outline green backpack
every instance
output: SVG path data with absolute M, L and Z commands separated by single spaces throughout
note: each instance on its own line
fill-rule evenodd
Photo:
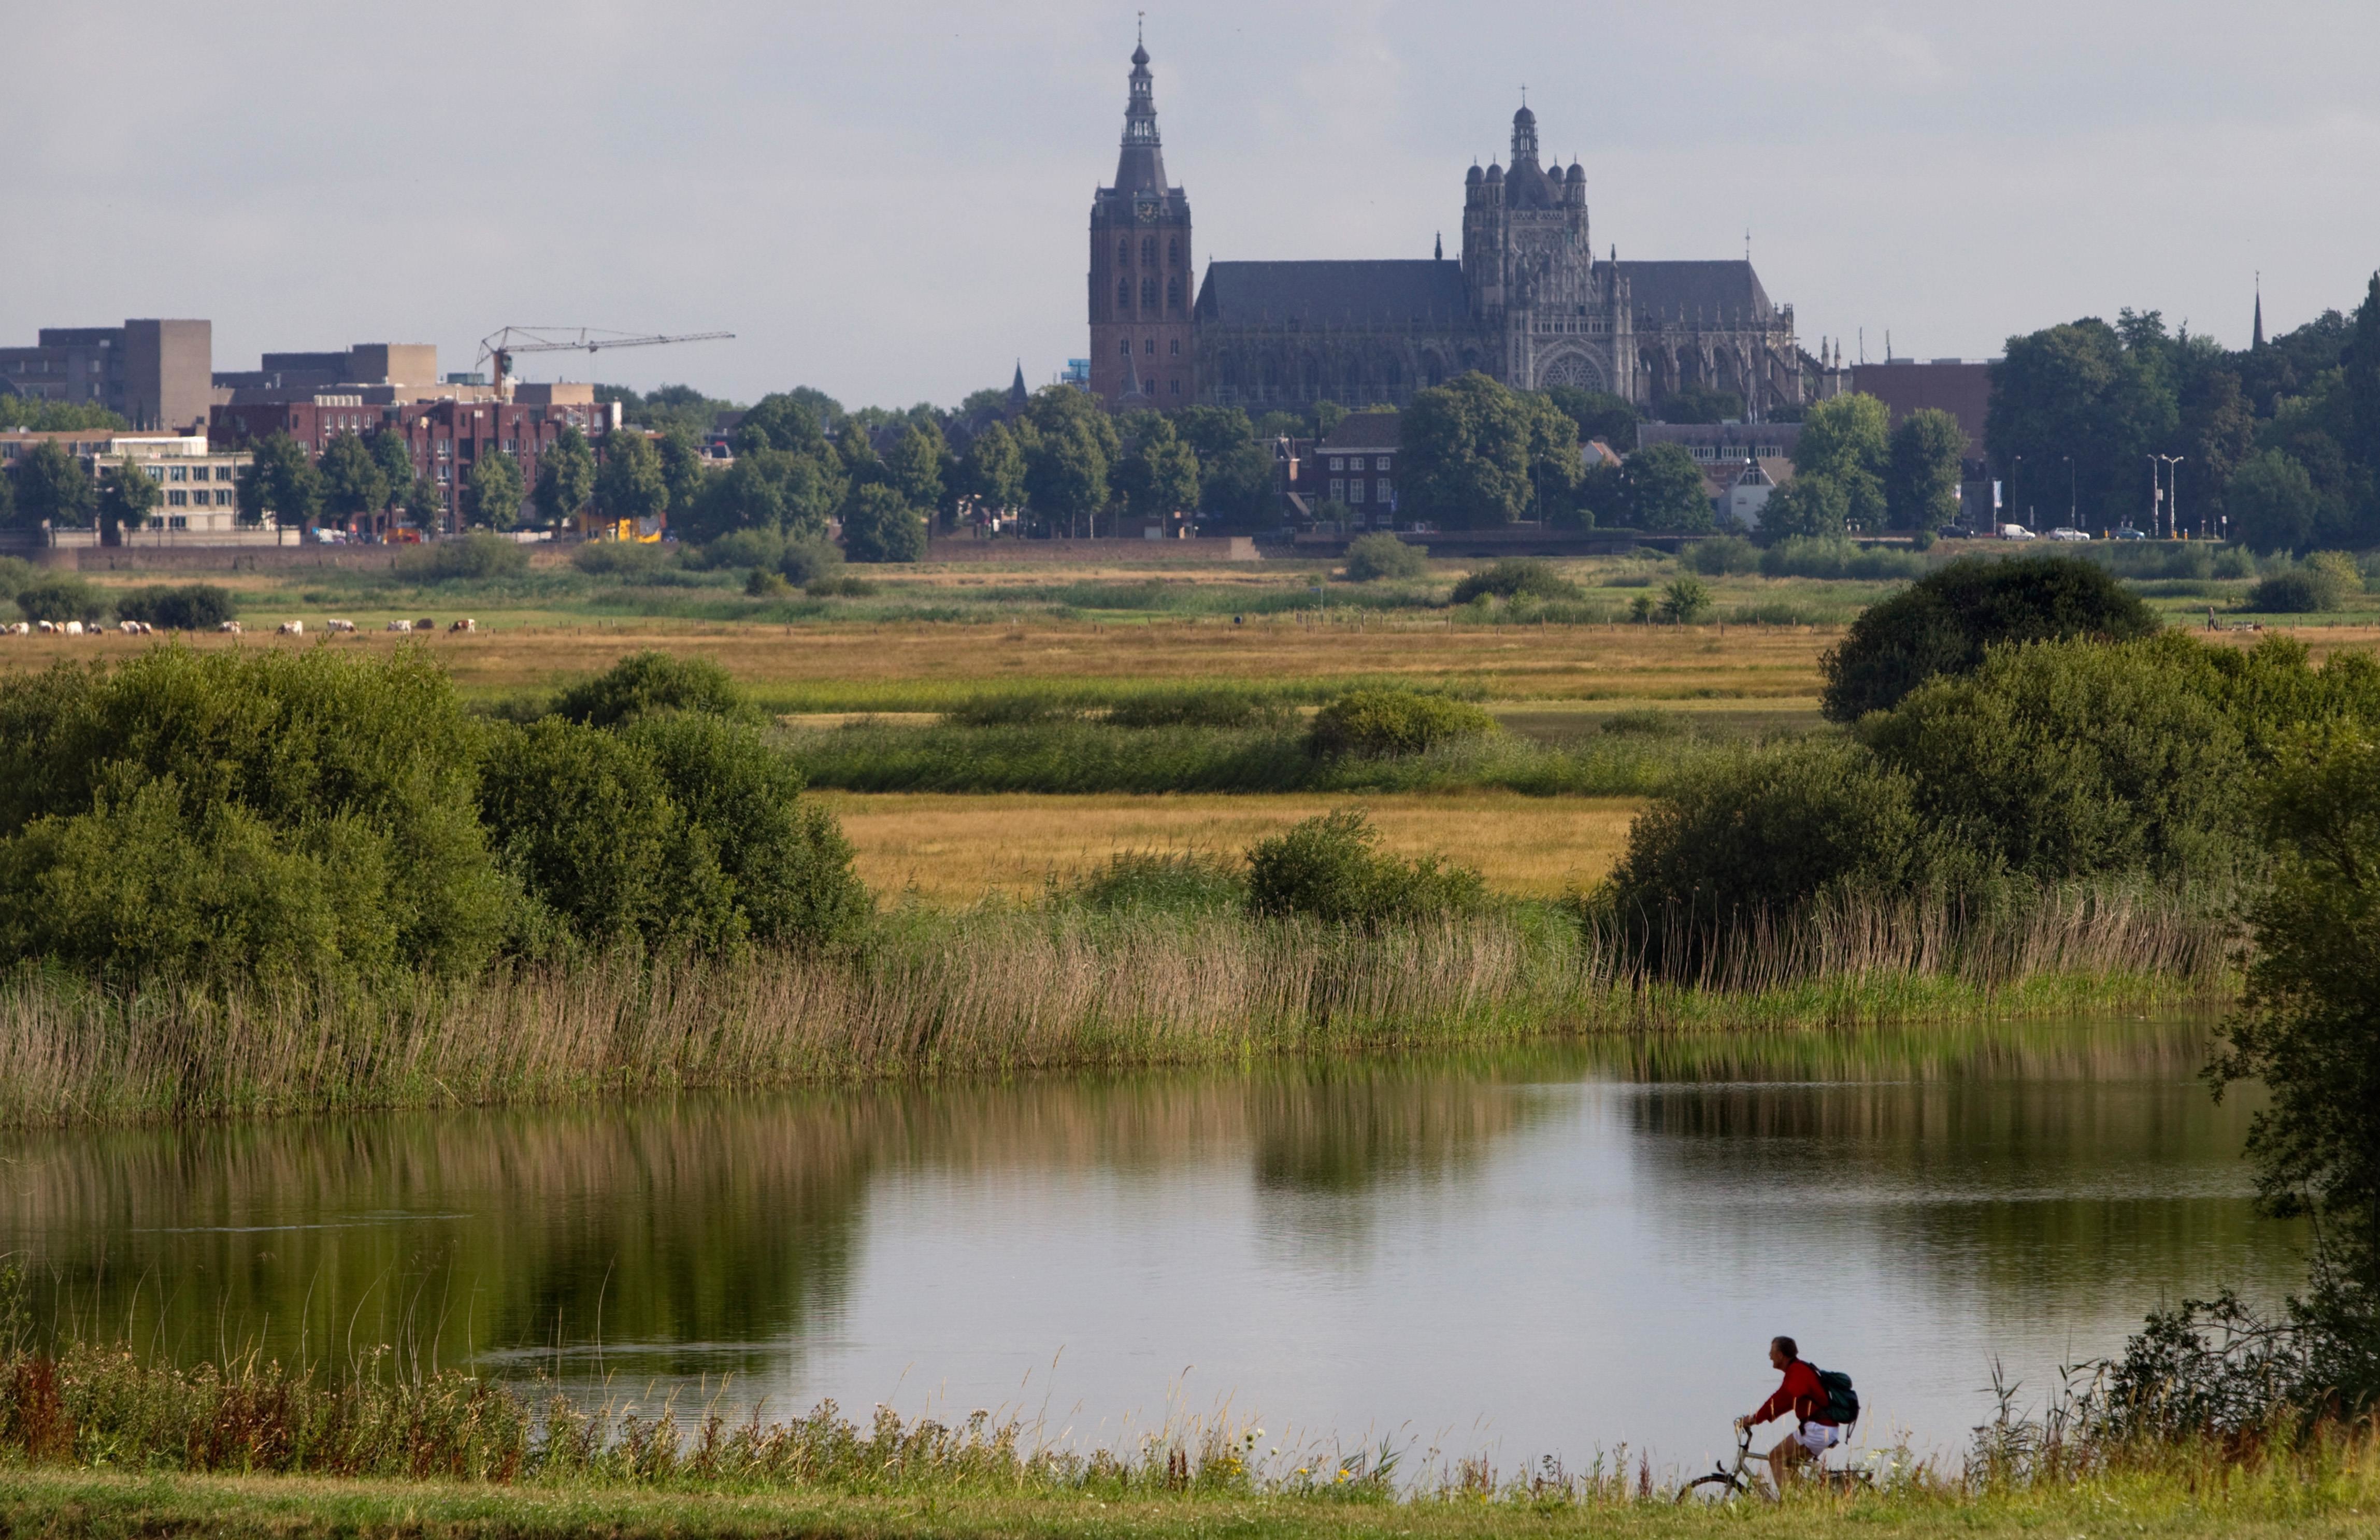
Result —
M 1813 1364 L 1817 1380 L 1827 1398 L 1825 1412 L 1827 1418 L 1838 1425 L 1849 1425 L 1856 1422 L 1861 1413 L 1861 1405 L 1851 1376 L 1843 1372 L 1816 1369 Z

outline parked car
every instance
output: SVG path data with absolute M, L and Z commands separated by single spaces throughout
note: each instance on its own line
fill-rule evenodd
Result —
M 2057 527 L 2047 533 L 2046 539 L 2052 541 L 2066 542 L 2089 542 L 2092 539 L 2087 532 L 2070 527 Z
M 1937 531 L 1937 538 L 1961 540 L 1976 538 L 1976 531 L 1959 526 L 1943 527 Z
M 2031 540 L 2037 538 L 2033 531 L 2021 525 L 2013 524 L 2003 524 L 1998 527 L 1998 538 L 2007 540 Z
M 2151 538 L 2147 533 L 2129 526 L 2125 526 L 2111 531 L 2110 538 L 2117 540 L 2143 540 Z

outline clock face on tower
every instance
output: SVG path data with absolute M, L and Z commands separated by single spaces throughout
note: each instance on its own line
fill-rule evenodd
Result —
M 1153 198 L 1142 198 L 1135 203 L 1135 213 L 1138 220 L 1143 224 L 1154 223 L 1159 216 L 1161 207 L 1160 202 Z

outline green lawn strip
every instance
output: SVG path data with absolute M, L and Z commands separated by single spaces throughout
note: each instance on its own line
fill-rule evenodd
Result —
M 1319 1498 L 1188 1496 L 1110 1502 L 1094 1497 L 857 1496 L 802 1490 L 742 1494 L 530 1484 L 514 1487 L 336 1479 L 133 1473 L 0 1467 L 0 1530 L 12 1534 L 67 1536 L 244 1535 L 760 1536 L 1116 1536 L 1359 1540 L 1371 1536 L 1456 1540 L 1505 1535 L 1798 1536 L 1840 1527 L 1860 1534 L 1925 1536 L 2225 1536 L 2229 1537 L 2368 1535 L 2380 1532 L 2367 1482 L 2200 1493 L 2176 1480 L 2115 1478 L 2010 1495 L 1967 1496 L 1936 1490 L 1845 1500 L 1815 1496 L 1781 1506 L 1751 1503 L 1721 1511 L 1682 1510 L 1666 1500 L 1537 1501 L 1525 1497 L 1354 1503 Z

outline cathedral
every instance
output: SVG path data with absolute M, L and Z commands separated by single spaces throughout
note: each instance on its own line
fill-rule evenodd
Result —
M 1755 418 L 1801 405 L 1815 394 L 1826 367 L 1797 346 L 1791 307 L 1772 305 L 1749 261 L 1626 261 L 1594 253 L 1583 167 L 1542 166 L 1535 115 L 1524 103 L 1513 116 L 1509 163 L 1466 173 L 1460 257 L 1411 260 L 1210 262 L 1196 285 L 1187 193 L 1166 179 L 1147 48 L 1135 46 L 1115 185 L 1097 189 L 1090 222 L 1090 390 L 1113 409 L 1222 404 L 1258 412 L 1330 399 L 1347 406 L 1405 405 L 1415 391 L 1475 369 L 1518 389 L 1564 385 L 1616 394 L 1653 412 L 1672 393 L 1694 386 L 1737 393 Z

